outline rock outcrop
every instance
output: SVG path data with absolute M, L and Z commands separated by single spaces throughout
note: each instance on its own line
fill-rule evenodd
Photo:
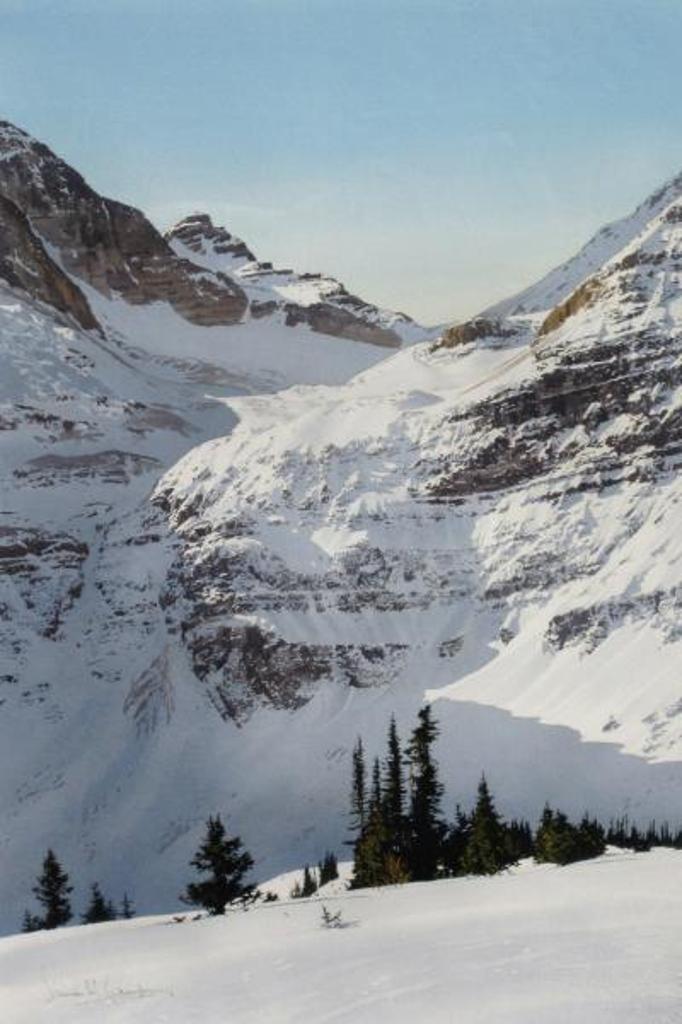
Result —
M 107 297 L 119 296 L 128 303 L 168 302 L 181 316 L 199 325 L 228 325 L 240 321 L 248 305 L 243 290 L 225 275 L 207 273 L 189 261 L 178 258 L 159 233 L 139 210 L 99 195 L 85 180 L 47 147 L 6 122 L 0 122 L 0 197 L 11 201 L 28 220 L 34 232 L 47 243 L 65 271 L 77 281 L 83 281 Z

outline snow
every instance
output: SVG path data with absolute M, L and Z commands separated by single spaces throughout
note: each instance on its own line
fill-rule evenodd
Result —
M 631 214 L 600 229 L 576 255 L 552 270 L 537 282 L 519 293 L 488 308 L 483 315 L 493 317 L 505 317 L 512 313 L 528 313 L 551 309 L 563 301 L 585 280 L 599 270 L 615 256 L 636 240 L 652 221 L 662 213 L 668 206 L 682 195 L 682 174 L 679 174 L 650 196 Z
M 595 861 L 560 868 L 526 864 L 494 878 L 466 878 L 267 904 L 219 918 L 175 923 L 165 916 L 0 939 L 0 1016 L 13 1023 L 96 1024 L 224 1024 L 375 1024 L 379 1021 L 473 1024 L 651 1024 L 678 1021 L 682 993 L 679 965 L 682 948 L 682 898 L 679 881 L 682 853 L 658 850 L 648 854 L 611 853 Z M 344 927 L 326 930 L 321 927 L 321 905 L 340 913 Z
M 302 308 L 323 303 L 347 310 L 349 297 L 343 286 L 335 279 L 322 274 L 302 274 L 290 269 L 279 269 L 231 251 L 220 251 L 225 245 L 236 246 L 242 241 L 222 228 L 215 229 L 206 215 L 195 215 L 198 219 L 193 222 L 188 218 L 169 230 L 166 236 L 171 247 L 177 255 L 207 269 L 212 273 L 221 272 L 232 277 L 254 303 L 276 302 L 279 307 L 290 302 Z M 363 322 L 393 330 L 405 346 L 436 338 L 440 332 L 439 327 L 426 328 L 403 314 L 380 308 L 355 298 L 353 306 Z M 193 248 L 188 245 L 175 233 L 179 229 L 184 230 L 187 226 L 196 228 Z M 202 230 L 204 218 L 211 234 L 209 238 Z M 274 316 L 282 317 L 281 308 Z

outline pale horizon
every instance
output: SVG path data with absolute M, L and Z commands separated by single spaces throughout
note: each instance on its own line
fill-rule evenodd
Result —
M 46 142 L 103 193 L 140 207 L 160 229 L 199 209 L 244 239 L 261 259 L 303 271 L 328 272 L 364 298 L 431 324 L 461 320 L 526 286 L 577 251 L 601 225 L 625 215 L 682 167 L 682 116 L 673 102 L 682 78 L 676 47 L 682 32 L 682 9 L 662 0 L 568 1 L 558 6 L 522 0 L 511 7 L 500 0 L 346 1 L 255 0 L 240 3 L 197 0 L 190 13 L 179 0 L 31 0 L 0 0 L 1 115 Z

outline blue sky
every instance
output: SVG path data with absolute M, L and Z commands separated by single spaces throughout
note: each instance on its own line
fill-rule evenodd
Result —
M 247 239 L 259 256 L 288 266 L 333 273 L 362 295 L 432 322 L 463 317 L 519 288 L 571 253 L 601 224 L 624 213 L 682 167 L 682 2 L 675 0 L 191 0 L 0 0 L 0 113 L 42 138 L 84 173 L 97 189 L 143 207 L 160 227 L 201 208 Z

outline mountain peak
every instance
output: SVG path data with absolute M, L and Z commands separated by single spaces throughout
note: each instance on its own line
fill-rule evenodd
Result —
M 165 239 L 179 254 L 187 257 L 211 270 L 234 270 L 245 263 L 255 261 L 256 257 L 241 239 L 233 235 L 224 227 L 215 225 L 210 215 L 204 212 L 195 212 L 182 219 L 165 233 Z

